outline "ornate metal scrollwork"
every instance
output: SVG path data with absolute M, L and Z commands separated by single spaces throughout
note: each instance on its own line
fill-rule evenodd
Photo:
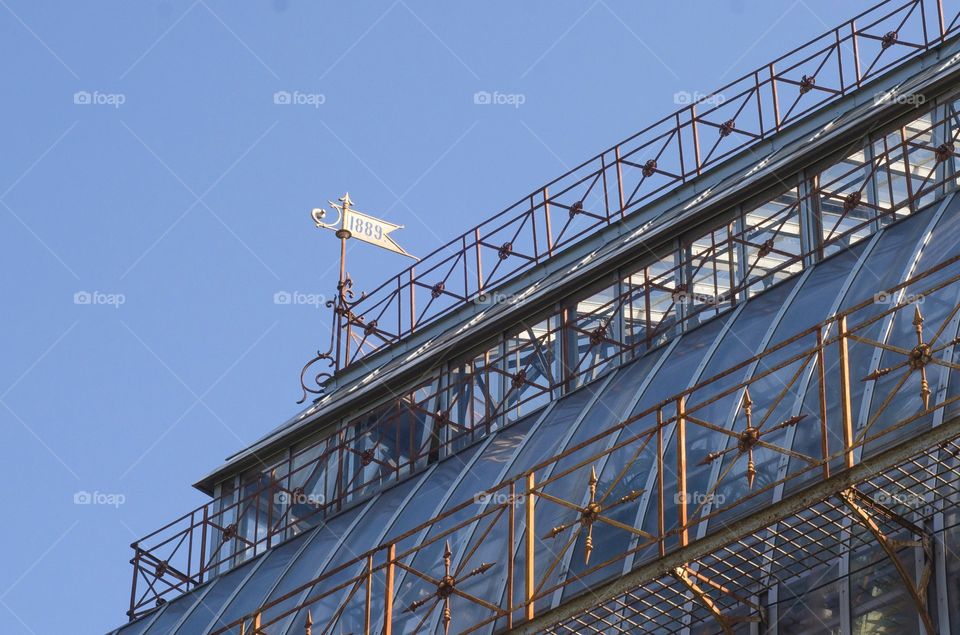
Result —
M 317 355 L 306 363 L 302 369 L 300 375 L 300 381 L 303 392 L 302 398 L 296 402 L 300 404 L 305 402 L 309 394 L 313 394 L 318 395 L 323 394 L 323 385 L 326 380 L 332 377 L 336 369 L 336 363 L 331 349 L 326 352 L 317 351 Z M 311 372 L 310 370 L 313 365 L 324 362 L 329 365 L 330 370 L 321 370 L 314 375 L 310 385 L 307 384 L 307 377 Z

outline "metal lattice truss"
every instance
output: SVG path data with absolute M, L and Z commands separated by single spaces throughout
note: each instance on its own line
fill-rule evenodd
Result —
M 707 624 L 706 631 L 733 633 L 737 624 L 748 622 L 770 624 L 770 614 L 760 600 L 778 585 L 786 586 L 820 569 L 831 569 L 842 557 L 859 550 L 875 550 L 894 567 L 928 633 L 938 633 L 926 601 L 933 563 L 933 516 L 960 505 L 960 446 L 957 435 L 960 428 L 955 421 L 877 459 L 816 488 L 824 498 L 810 504 L 808 495 L 799 494 L 762 514 L 732 524 L 727 530 L 741 534 L 733 541 L 708 540 L 684 553 L 680 551 L 652 565 L 637 569 L 626 579 L 594 592 L 608 599 L 598 602 L 577 601 L 523 628 L 519 632 L 579 633 L 679 633 L 697 624 Z M 924 505 L 920 508 L 884 505 L 880 501 L 902 500 L 906 493 Z M 918 572 L 914 564 L 917 555 L 923 563 Z M 926 444 L 927 449 L 903 458 Z M 850 484 L 862 475 L 864 480 Z
M 290 454 L 283 462 L 239 486 L 240 496 L 231 490 L 134 543 L 134 580 L 129 613 L 133 618 L 315 525 L 355 500 L 402 478 L 513 421 L 680 332 L 735 306 L 772 284 L 800 271 L 805 265 L 866 237 L 886 224 L 913 213 L 950 190 L 960 177 L 954 146 L 960 133 L 956 102 L 924 113 L 811 178 L 812 189 L 802 194 L 797 186 L 722 222 L 683 245 L 680 256 L 672 255 L 620 274 L 620 282 L 564 301 L 558 310 L 519 325 L 488 350 L 433 370 L 390 402 L 343 423 L 334 433 Z M 772 413 L 791 392 L 782 389 L 778 403 L 755 414 L 749 407 L 749 385 L 738 398 L 745 402 L 736 431 L 693 411 L 687 414 L 696 425 L 727 436 L 732 443 L 695 460 L 728 472 L 742 460 L 748 465 L 758 451 L 791 456 L 781 441 L 810 412 Z M 925 334 L 919 322 L 912 341 L 892 343 L 864 331 L 850 332 L 850 341 L 882 351 L 890 362 L 861 372 L 868 384 L 887 387 L 894 377 L 911 387 L 918 376 L 917 395 L 927 404 L 932 388 L 927 376 L 932 368 L 952 368 L 940 353 L 954 344 L 942 338 L 945 323 Z M 784 372 L 796 374 L 790 386 L 817 355 L 814 349 Z M 869 434 L 873 422 L 857 434 Z M 883 418 L 886 406 L 873 416 Z
M 960 506 L 960 419 L 954 415 L 960 392 L 949 389 L 960 325 L 960 255 L 925 270 L 885 293 L 892 305 L 870 299 L 801 332 L 597 434 L 483 492 L 483 504 L 468 500 L 261 607 L 215 633 L 275 634 L 290 619 L 309 633 L 330 633 L 346 615 L 363 615 L 363 633 L 469 633 L 489 629 L 561 633 L 678 633 L 702 623 L 707 631 L 730 633 L 742 622 L 768 623 L 778 608 L 771 595 L 792 581 L 832 567 L 838 560 L 865 553 L 889 563 L 928 633 L 938 632 L 927 604 L 935 544 L 946 513 Z M 854 412 L 862 407 L 870 415 L 858 429 Z M 746 368 L 757 369 L 740 381 Z M 324 603 L 323 615 L 312 609 Z
M 863 144 L 839 162 L 800 180 L 761 204 L 743 210 L 680 245 L 678 252 L 618 273 L 619 281 L 582 297 L 564 298 L 556 312 L 506 333 L 496 345 L 468 360 L 448 360 L 390 403 L 338 425 L 336 433 L 294 453 L 233 492 L 192 511 L 134 543 L 130 618 L 136 617 L 334 515 L 358 499 L 406 477 L 676 335 L 738 305 L 765 288 L 935 201 L 957 184 L 960 123 L 955 103 L 945 103 Z M 838 28 L 686 108 L 578 168 L 436 252 L 343 312 L 344 364 L 395 342 L 468 301 L 483 302 L 493 289 L 601 227 L 606 226 L 782 127 L 958 32 L 960 25 L 934 0 L 885 1 Z M 696 456 L 705 468 L 736 472 L 753 462 L 754 479 L 764 476 L 753 455 L 773 453 L 810 464 L 784 445 L 790 429 L 816 419 L 811 412 L 779 413 L 771 420 L 764 410 L 725 433 L 731 444 L 711 450 L 716 457 Z M 892 344 L 854 331 L 849 340 L 891 354 L 891 363 L 862 370 L 868 384 L 890 388 L 895 377 L 927 403 L 934 388 L 927 375 L 946 363 L 938 353 L 951 345 L 918 332 L 916 342 Z M 691 425 L 716 431 L 726 424 L 689 412 Z M 580 529 L 572 526 L 553 543 L 580 537 Z M 855 433 L 865 440 L 875 426 L 873 422 Z M 636 485 L 640 497 L 653 495 L 644 483 Z M 578 499 L 569 505 L 582 511 L 589 503 Z M 594 523 L 579 523 L 587 539 Z M 677 417 L 673 405 L 665 421 Z
M 707 95 L 687 95 L 687 105 L 538 189 L 526 197 L 444 245 L 353 303 L 350 311 L 338 315 L 336 337 L 343 345 L 334 368 L 339 369 L 398 341 L 469 301 L 483 300 L 485 294 L 594 231 L 615 222 L 691 180 L 740 151 L 781 131 L 785 126 L 855 90 L 873 78 L 936 45 L 959 30 L 958 14 L 945 15 L 940 0 L 886 0 L 826 33 Z

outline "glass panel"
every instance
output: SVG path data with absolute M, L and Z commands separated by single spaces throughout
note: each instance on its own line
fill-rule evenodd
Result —
M 752 296 L 797 273 L 802 271 L 798 190 L 793 188 L 774 199 L 744 214 L 742 239 L 745 249 L 744 278 L 748 295 Z
M 312 440 L 300 447 L 295 447 L 292 462 L 292 470 L 288 487 L 293 493 L 289 502 L 289 518 L 290 528 L 287 535 L 298 536 L 324 520 L 329 505 L 333 504 L 337 493 L 336 482 L 338 455 L 336 437 L 331 437 L 323 441 Z
M 625 278 L 621 286 L 626 296 L 624 311 L 624 324 L 625 342 L 634 347 L 651 348 L 660 344 L 673 334 L 677 319 L 678 282 L 679 272 L 674 261 L 674 253 L 646 266 Z
M 778 634 L 811 633 L 839 635 L 843 632 L 840 621 L 840 583 L 836 581 L 838 574 L 838 565 L 815 567 L 807 573 L 779 585 L 777 606 L 778 620 L 776 624 Z
M 736 300 L 732 290 L 740 284 L 739 258 L 739 245 L 731 239 L 733 223 L 728 223 L 691 242 L 688 248 L 688 264 L 686 268 L 686 278 L 685 293 L 683 297 L 685 328 L 692 328 L 733 305 Z
M 141 635 L 151 624 L 155 618 L 159 619 L 162 615 L 159 616 L 154 612 L 122 627 L 113 631 L 110 635 Z M 168 604 L 167 607 L 172 606 L 178 601 L 186 606 L 182 608 L 174 610 L 185 612 L 193 599 L 181 598 Z
M 308 542 L 304 549 L 285 572 L 270 594 L 267 603 L 272 602 L 298 588 L 313 579 L 332 555 L 332 551 L 359 514 L 365 513 L 368 506 L 355 508 L 330 519 L 328 523 L 312 530 L 305 538 Z M 262 621 L 267 624 L 295 606 L 299 596 L 295 595 L 265 611 L 262 616 Z M 283 628 L 277 628 L 275 632 L 283 632 Z
M 863 239 L 874 231 L 874 222 L 877 216 L 877 202 L 871 184 L 874 163 L 868 162 L 862 147 L 839 162 L 823 170 L 818 177 L 817 202 L 819 207 L 823 255 L 828 256 Z
M 259 607 L 293 558 L 306 542 L 307 535 L 302 535 L 275 548 L 265 555 L 262 563 L 248 580 L 244 582 L 236 596 L 218 617 L 216 621 L 208 630 L 216 630 L 220 628 L 224 628 L 229 624 L 250 613 L 255 607 Z
M 506 372 L 511 381 L 504 409 L 507 422 L 515 421 L 547 404 L 555 393 L 553 388 L 558 386 L 563 373 L 559 351 L 559 339 L 557 335 L 559 316 L 550 316 L 531 325 L 526 324 L 505 340 L 506 354 Z
M 911 600 L 898 573 L 882 548 L 874 543 L 869 547 L 857 550 L 850 558 L 851 615 L 852 629 L 855 634 L 900 635 L 920 634 L 917 611 Z M 911 549 L 904 549 L 898 553 L 909 570 L 913 570 L 913 554 Z M 863 539 L 873 541 L 871 535 Z
M 251 572 L 258 561 L 251 561 L 219 577 L 213 581 L 210 590 L 198 601 L 184 621 L 175 632 L 181 635 L 191 635 L 204 632 L 204 627 L 212 621 L 232 594 Z M 150 629 L 158 635 L 170 631 Z
M 617 363 L 619 354 L 623 348 L 618 337 L 619 324 L 615 323 L 621 300 L 617 295 L 617 286 L 611 286 L 577 301 L 568 309 L 565 330 L 567 353 L 567 369 L 571 380 L 570 385 L 571 389 L 593 380 L 613 364 Z

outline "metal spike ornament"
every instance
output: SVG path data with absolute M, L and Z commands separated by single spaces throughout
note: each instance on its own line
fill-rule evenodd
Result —
M 919 305 L 915 305 L 913 324 L 917 340 L 917 345 L 911 350 L 908 363 L 911 369 L 920 371 L 920 394 L 925 410 L 929 409 L 929 399 L 931 395 L 926 369 L 926 365 L 930 362 L 932 357 L 931 346 L 923 341 L 923 327 L 924 319 L 920 310 Z
M 594 466 L 591 466 L 591 471 L 588 483 L 589 493 L 589 503 L 581 513 L 581 525 L 585 527 L 587 533 L 585 541 L 585 553 L 584 564 L 588 566 L 593 549 L 593 539 L 592 534 L 594 522 L 602 510 L 600 505 L 596 501 L 596 495 L 598 480 Z
M 756 475 L 756 467 L 754 459 L 753 448 L 759 440 L 759 430 L 753 426 L 752 413 L 752 407 L 753 403 L 749 392 L 749 388 L 745 388 L 744 393 L 744 409 L 746 420 L 746 428 L 740 435 L 738 441 L 738 449 L 741 454 L 746 453 L 748 458 L 746 474 L 748 489 L 752 489 Z
M 353 305 L 364 298 L 364 294 L 354 301 L 353 282 L 346 269 L 346 241 L 352 238 L 419 260 L 404 250 L 389 234 L 403 227 L 358 211 L 354 207 L 348 192 L 339 199 L 340 204 L 328 200 L 331 208 L 336 211 L 338 217 L 332 222 L 327 222 L 328 210 L 315 207 L 310 214 L 317 228 L 333 230 L 340 243 L 339 272 L 336 297 L 324 304 L 333 311 L 330 344 L 325 352 L 317 351 L 317 355 L 306 364 L 301 371 L 301 386 L 304 396 L 296 403 L 303 403 L 310 394 L 322 395 L 324 382 L 343 367 L 350 363 L 352 327 L 356 326 L 364 337 L 377 332 L 376 319 L 366 324 L 363 317 L 353 314 Z M 310 383 L 306 381 L 312 366 L 321 362 L 327 363 L 329 369 L 315 373 Z
M 437 587 L 433 595 L 414 601 L 403 612 L 413 612 L 433 600 L 442 601 L 443 605 L 441 616 L 445 634 L 449 632 L 449 627 L 452 621 L 452 611 L 450 601 L 451 596 L 455 593 L 456 585 L 470 578 L 486 573 L 496 563 L 482 563 L 465 575 L 458 578 L 452 569 L 452 552 L 449 541 L 445 541 L 443 556 L 444 574 L 436 583 Z

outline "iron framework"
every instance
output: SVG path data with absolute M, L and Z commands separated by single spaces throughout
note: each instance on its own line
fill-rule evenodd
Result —
M 477 355 L 437 369 L 385 405 L 341 425 L 335 432 L 305 445 L 265 471 L 132 544 L 134 573 L 129 616 L 135 617 L 288 538 L 497 429 L 679 333 L 739 304 L 758 292 L 802 270 L 806 265 L 865 238 L 887 223 L 909 215 L 955 188 L 958 176 L 954 146 L 960 131 L 956 107 L 946 103 L 857 146 L 850 155 L 811 175 L 797 176 L 797 184 L 763 202 L 743 209 L 680 244 L 676 252 L 620 275 L 587 295 L 571 299 L 555 311 L 524 324 Z
M 885 291 L 896 303 L 879 305 L 872 298 L 797 333 L 762 352 L 648 408 L 483 492 L 485 505 L 469 500 L 331 570 L 214 633 L 271 634 L 293 614 L 303 618 L 305 634 L 328 632 L 347 608 L 365 615 L 364 633 L 433 632 L 439 622 L 445 632 L 470 633 L 488 627 L 526 632 L 677 632 L 705 621 L 730 634 L 737 623 L 769 621 L 763 598 L 774 588 L 838 557 L 873 549 L 887 559 L 908 591 L 918 619 L 930 633 L 938 632 L 926 601 L 932 563 L 931 546 L 945 527 L 934 520 L 960 505 L 960 420 L 955 415 L 960 395 L 946 390 L 960 338 L 960 256 L 952 257 Z M 856 345 L 882 350 L 890 366 L 851 367 L 850 347 Z M 907 324 L 913 341 L 880 341 L 872 337 L 877 324 Z M 717 466 L 717 476 L 700 498 L 691 496 L 691 480 L 705 467 Z M 653 480 L 641 489 L 624 479 L 643 460 L 651 461 Z M 872 385 L 874 407 L 862 427 L 854 414 L 865 395 L 856 385 Z M 928 325 L 917 298 L 936 298 L 948 306 Z M 709 407 L 726 399 L 736 412 L 730 421 L 712 420 Z M 757 385 L 777 376 L 783 388 L 757 397 Z M 597 470 L 608 464 L 619 466 L 612 481 L 598 483 Z M 687 443 L 704 432 L 717 434 L 715 447 Z M 337 609 L 315 616 L 310 609 L 322 601 L 333 602 Z M 789 396 L 808 393 L 802 409 L 791 409 Z M 499 576 L 507 580 L 503 596 L 496 585 L 477 582 Z M 559 483 L 568 492 L 582 492 L 572 498 L 555 495 Z M 750 366 L 758 369 L 747 380 L 733 381 Z M 642 500 L 647 501 L 644 522 L 635 521 Z M 408 582 L 402 595 L 396 581 L 401 574 Z
M 600 228 L 614 223 L 695 178 L 737 153 L 777 133 L 817 109 L 859 89 L 883 73 L 937 45 L 960 30 L 960 12 L 945 16 L 941 0 L 885 0 L 833 29 L 715 91 L 702 96 L 536 190 L 509 207 L 457 237 L 354 301 L 347 310 L 335 314 L 335 356 L 319 355 L 306 365 L 300 379 L 305 393 L 321 394 L 327 371 L 313 372 L 312 365 L 331 363 L 335 373 L 362 358 L 387 347 L 470 302 L 483 301 L 490 291 L 560 252 Z

